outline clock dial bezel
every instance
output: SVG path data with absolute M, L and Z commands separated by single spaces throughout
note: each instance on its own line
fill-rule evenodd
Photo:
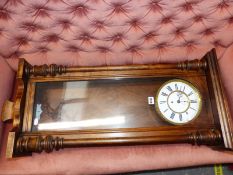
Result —
M 162 84 L 158 90 L 157 91 L 155 98 L 155 109 L 157 113 L 162 119 L 171 124 L 176 125 L 184 125 L 188 124 L 193 121 L 200 115 L 202 108 L 202 95 L 200 91 L 199 91 L 197 87 L 190 82 L 186 80 L 180 79 L 171 79 Z M 172 83 L 173 82 L 180 82 L 185 84 L 189 86 L 193 89 L 194 93 L 197 94 L 198 98 L 198 110 L 195 116 L 190 120 L 189 121 L 180 123 L 172 121 L 168 119 L 167 118 L 161 111 L 159 107 L 159 102 L 158 100 L 161 89 L 170 83 Z M 174 113 L 178 114 L 180 113 L 176 112 Z M 172 94 L 174 92 L 173 90 Z M 189 105 L 190 107 L 190 104 Z

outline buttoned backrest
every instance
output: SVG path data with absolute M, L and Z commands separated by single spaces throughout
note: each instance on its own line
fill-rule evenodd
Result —
M 110 65 L 133 64 L 143 64 L 161 62 L 175 62 L 181 60 L 199 58 L 206 52 L 215 46 L 220 56 L 227 47 L 233 43 L 233 1 L 229 0 L 154 0 L 44 0 L 37 1 L 31 0 L 6 0 L 0 2 L 0 54 L 12 64 L 17 58 L 22 57 L 26 58 L 30 63 L 36 64 L 52 63 L 74 65 Z

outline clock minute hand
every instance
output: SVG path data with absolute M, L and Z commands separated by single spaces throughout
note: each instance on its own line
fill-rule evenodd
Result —
M 187 101 L 179 101 L 182 102 L 189 102 Z

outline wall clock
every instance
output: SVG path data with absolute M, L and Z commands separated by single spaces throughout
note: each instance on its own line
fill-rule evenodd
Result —
M 202 107 L 202 98 L 200 93 L 198 89 L 191 84 L 191 83 L 181 79 L 173 79 L 166 82 L 164 83 L 157 92 L 156 99 L 156 109 L 159 115 L 164 119 L 170 123 L 179 125 L 186 124 L 191 121 L 198 117 L 201 111 Z
M 34 152 L 39 153 L 43 151 L 49 152 L 65 148 L 89 146 L 151 144 L 162 144 L 185 143 L 200 145 L 208 145 L 216 149 L 232 149 L 232 120 L 229 111 L 227 101 L 221 81 L 215 49 L 213 49 L 202 58 L 197 60 L 168 64 L 141 65 L 88 67 L 70 67 L 55 65 L 32 66 L 21 58 L 19 65 L 16 80 L 15 95 L 12 101 L 6 101 L 2 111 L 2 121 L 12 120 L 13 129 L 9 132 L 6 156 L 10 157 L 30 155 Z

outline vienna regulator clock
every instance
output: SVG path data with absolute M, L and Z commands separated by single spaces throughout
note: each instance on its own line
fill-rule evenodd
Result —
M 29 155 L 34 152 L 39 153 L 43 151 L 49 152 L 65 148 L 89 146 L 152 144 L 188 143 L 198 145 L 207 145 L 216 149 L 233 149 L 232 120 L 221 80 L 215 49 L 213 49 L 201 59 L 172 64 L 137 65 L 123 66 L 79 67 L 70 67 L 55 65 L 32 66 L 24 60 L 20 60 L 16 80 L 16 88 L 14 100 L 5 102 L 2 112 L 2 121 L 11 120 L 13 125 L 8 137 L 7 150 L 7 156 L 11 157 Z

